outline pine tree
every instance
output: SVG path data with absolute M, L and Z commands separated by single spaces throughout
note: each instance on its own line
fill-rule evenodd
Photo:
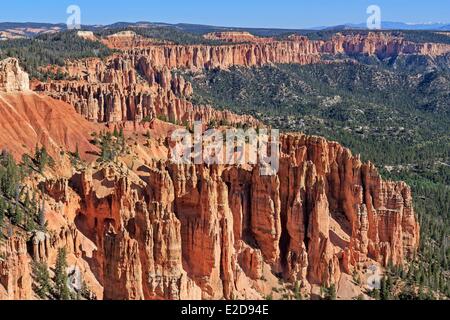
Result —
M 34 277 L 35 277 L 37 283 L 35 291 L 38 296 L 42 299 L 46 299 L 49 296 L 51 288 L 50 281 L 50 277 L 48 267 L 45 263 L 34 263 L 33 268 Z
M 58 252 L 55 271 L 55 275 L 56 295 L 59 300 L 70 300 L 70 294 L 69 289 L 67 283 L 68 282 L 66 252 L 65 248 L 60 248 Z
M 19 226 L 23 224 L 24 216 L 23 210 L 18 206 L 20 205 L 15 205 L 14 208 L 10 209 L 12 210 L 11 215 L 11 223 L 14 225 Z
M 328 290 L 329 300 L 336 300 L 337 296 L 336 288 L 334 284 L 331 284 L 330 288 Z
M 391 298 L 391 292 L 393 288 L 393 284 L 391 276 L 388 273 L 388 275 L 382 278 L 381 281 L 380 286 L 381 284 L 380 293 L 380 299 L 383 300 L 390 300 Z
M 119 138 L 119 133 L 116 126 L 114 128 L 113 135 L 115 138 Z
M 79 146 L 77 142 L 76 147 L 76 149 L 74 154 L 74 158 L 77 160 L 80 160 Z
M 393 289 L 394 285 L 393 284 L 393 280 L 391 275 L 389 273 L 387 276 L 386 282 L 386 286 L 388 294 L 388 301 L 391 297 L 391 293 Z
M 295 300 L 303 300 L 303 298 L 301 292 L 300 286 L 298 282 L 295 283 L 294 292 L 294 296 Z
M 323 296 L 323 300 L 336 300 L 337 297 L 336 288 L 334 284 L 331 284 L 330 287 L 322 286 L 321 289 L 321 295 Z
M 35 154 L 35 160 L 37 164 L 39 170 L 42 174 L 46 166 L 50 164 L 50 157 L 45 147 L 44 146 L 40 149 L 37 147 Z
M 122 154 L 126 152 L 126 142 L 125 138 L 122 127 L 120 133 L 119 137 L 119 141 L 120 151 Z
M 420 285 L 419 288 L 418 295 L 418 299 L 421 300 L 427 300 L 427 296 L 424 292 L 424 289 L 422 285 Z
M 380 285 L 380 300 L 387 300 L 386 298 L 387 296 L 387 292 L 386 279 L 384 276 L 381 280 Z
M 29 175 L 33 167 L 33 163 L 32 160 L 28 154 L 24 154 L 23 156 L 22 154 L 22 166 L 25 174 L 28 175 Z
M 17 191 L 19 188 L 22 177 L 20 169 L 15 162 L 14 158 L 8 153 L 3 153 L 0 158 L 0 193 L 3 193 L 4 196 L 11 199 L 15 196 Z
M 28 209 L 27 209 L 24 215 L 24 229 L 30 232 L 35 230 L 37 229 L 35 219 L 35 213 L 36 213 L 35 209 L 30 208 Z
M 30 210 L 31 208 L 31 200 L 30 195 L 28 190 L 27 192 L 23 203 L 23 207 L 27 210 Z
M 376 300 L 381 300 L 381 296 L 380 291 L 381 290 L 375 289 L 370 292 L 370 296 Z
M 113 161 L 116 157 L 111 135 L 108 131 L 101 139 L 101 159 L 104 161 Z
M 39 208 L 38 218 L 39 220 L 39 225 L 41 229 L 41 230 L 45 230 L 46 226 L 46 211 L 45 204 L 45 200 L 43 197 L 41 205 Z
M 6 205 L 5 201 L 1 195 L 0 196 L 0 229 L 3 225 L 5 215 Z

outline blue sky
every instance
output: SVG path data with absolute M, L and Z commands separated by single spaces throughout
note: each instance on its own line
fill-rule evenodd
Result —
M 120 21 L 134 22 L 142 21 L 178 23 L 193 23 L 226 26 L 298 28 L 335 25 L 345 23 L 356 23 L 365 22 L 367 18 L 366 9 L 371 4 L 380 5 L 382 12 L 382 19 L 386 21 L 407 22 L 450 22 L 450 0 L 290 0 L 224 0 L 220 1 L 210 0 L 57 0 L 10 0 L 1 2 L 0 17 L 0 22 L 65 22 L 67 18 L 66 10 L 69 5 L 76 4 L 81 8 L 82 18 L 82 24 L 107 24 Z

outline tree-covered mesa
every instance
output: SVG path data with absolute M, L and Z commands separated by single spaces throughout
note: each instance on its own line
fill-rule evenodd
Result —
M 13 57 L 18 58 L 23 68 L 29 73 L 31 77 L 44 80 L 48 77 L 55 78 L 63 78 L 66 76 L 60 72 L 56 75 L 42 70 L 41 68 L 50 65 L 64 66 L 66 60 L 71 59 L 79 59 L 91 57 L 98 57 L 102 58 L 111 55 L 112 51 L 99 42 L 91 41 L 83 39 L 76 34 L 76 30 L 51 34 L 44 34 L 32 39 L 20 39 L 0 41 L 0 59 L 4 59 L 8 57 Z
M 12 155 L 5 151 L 0 152 L 0 236 L 2 233 L 2 228 L 8 225 L 18 227 L 26 231 L 45 230 L 45 202 L 36 190 L 31 189 L 24 183 L 24 179 L 33 172 L 41 175 L 47 167 L 52 165 L 53 161 L 46 151 L 45 146 L 41 148 L 37 147 L 34 158 L 24 154 L 22 163 L 18 164 L 15 160 Z
M 280 39 L 284 39 L 288 36 L 294 33 L 306 36 L 312 40 L 329 40 L 338 33 L 339 33 L 345 36 L 360 35 L 366 35 L 370 32 L 371 33 L 384 33 L 388 32 L 394 36 L 397 36 L 403 38 L 407 41 L 418 43 L 439 43 L 450 44 L 450 37 L 444 32 L 438 32 L 422 30 L 392 30 L 388 31 L 366 30 L 358 29 L 356 30 L 338 30 L 340 31 L 332 30 L 303 30 L 285 33 L 277 36 Z
M 211 40 L 205 39 L 202 35 L 194 33 L 183 31 L 176 28 L 170 27 L 157 26 L 151 27 L 144 27 L 128 26 L 126 27 L 109 29 L 97 30 L 95 32 L 98 36 L 103 37 L 111 35 L 119 32 L 126 31 L 132 31 L 141 36 L 152 39 L 157 40 L 164 42 L 168 42 L 181 45 L 194 45 L 198 44 L 205 45 L 221 45 L 225 43 L 215 40 Z

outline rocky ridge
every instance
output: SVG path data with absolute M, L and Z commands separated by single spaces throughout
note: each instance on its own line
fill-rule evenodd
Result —
M 443 44 L 420 44 L 409 42 L 401 37 L 383 33 L 370 33 L 366 35 L 343 36 L 338 34 L 328 41 L 313 41 L 303 36 L 294 35 L 278 41 L 267 38 L 248 37 L 248 34 L 232 33 L 211 34 L 206 37 L 229 39 L 229 41 L 241 41 L 246 38 L 246 43 L 237 43 L 211 46 L 197 45 L 152 44 L 150 40 L 131 32 L 122 32 L 101 40 L 115 48 L 121 48 L 125 51 L 103 61 L 99 59 L 88 59 L 80 61 L 68 62 L 64 70 L 72 81 L 51 81 L 35 86 L 37 90 L 74 105 L 77 111 L 90 121 L 103 122 L 139 121 L 160 118 L 176 123 L 188 125 L 199 119 L 208 122 L 213 119 L 232 124 L 249 122 L 255 124 L 255 120 L 248 117 L 237 116 L 227 112 L 218 112 L 207 106 L 194 106 L 190 101 L 193 86 L 180 75 L 174 75 L 173 70 L 186 70 L 199 71 L 210 68 L 219 68 L 226 69 L 232 66 L 240 66 L 249 67 L 270 64 L 306 64 L 321 63 L 323 55 L 354 54 L 375 55 L 382 59 L 399 55 L 421 55 L 438 56 L 450 53 L 450 46 Z M 122 48 L 118 43 L 126 43 Z
M 30 90 L 28 74 L 21 69 L 17 59 L 7 59 L 0 62 L 0 149 L 7 151 L 20 160 L 24 153 L 30 153 L 36 145 L 45 146 L 52 156 L 57 156 L 61 150 L 74 151 L 78 147 L 83 154 L 87 152 L 93 152 L 97 149 L 89 143 L 90 133 L 100 129 L 84 119 L 68 104 L 51 98 L 46 95 L 40 95 Z
M 356 273 L 365 278 L 368 266 L 403 265 L 416 254 L 419 243 L 419 227 L 414 212 L 410 188 L 405 183 L 383 182 L 374 165 L 365 163 L 337 143 L 299 134 L 282 135 L 280 143 L 281 155 L 280 171 L 274 176 L 260 176 L 258 166 L 231 166 L 179 165 L 171 162 L 166 137 L 178 126 L 172 125 L 162 136 L 159 129 L 145 122 L 159 117 L 177 124 L 192 124 L 193 120 L 215 121 L 226 120 L 227 124 L 258 124 L 251 118 L 194 105 L 188 101 L 193 89 L 183 78 L 170 72 L 172 68 L 226 67 L 240 61 L 243 65 L 295 60 L 301 63 L 320 56 L 305 38 L 271 44 L 280 55 L 258 51 L 262 44 L 250 44 L 209 48 L 192 46 L 163 46 L 132 50 L 105 60 L 89 59 L 70 63 L 65 67 L 70 76 L 78 79 L 35 84 L 35 89 L 73 105 L 76 111 L 92 122 L 111 122 L 123 126 L 130 150 L 114 163 L 89 163 L 81 169 L 51 169 L 45 177 L 28 181 L 32 188 L 43 190 L 48 207 L 46 214 L 49 232 L 33 234 L 29 237 L 13 236 L 0 247 L 0 299 L 34 299 L 30 266 L 32 260 L 54 265 L 58 248 L 65 247 L 68 252 L 70 268 L 78 270 L 83 276 L 89 289 L 97 299 L 260 299 L 273 295 L 281 280 L 284 289 L 299 285 L 304 295 L 312 297 L 320 286 L 338 285 L 343 277 Z M 341 47 L 372 52 L 411 51 L 406 45 L 387 47 L 368 39 L 362 48 L 344 41 Z M 231 52 L 245 48 L 244 55 L 228 60 L 228 53 L 215 60 L 225 48 Z M 139 122 L 139 130 L 128 124 L 123 121 Z M 8 78 L 8 83 L 16 83 L 20 76 Z M 141 132 L 145 130 L 149 132 L 144 143 Z M 434 52 L 441 52 L 436 48 L 425 48 Z M 16 142 L 4 141 L 5 147 Z M 254 55 L 245 53 L 250 48 Z
M 167 67 L 155 68 L 148 64 L 146 59 L 132 56 L 119 56 L 110 58 L 105 62 L 99 59 L 91 59 L 69 63 L 65 68 L 70 77 L 79 79 L 72 81 L 53 81 L 35 84 L 34 89 L 47 94 L 54 98 L 64 101 L 74 106 L 76 111 L 90 121 L 114 123 L 128 121 L 140 122 L 160 118 L 181 125 L 191 125 L 196 121 L 201 121 L 208 123 L 213 120 L 230 124 L 245 124 L 255 125 L 259 122 L 249 116 L 239 116 L 228 111 L 218 111 L 209 106 L 195 106 L 188 100 L 192 94 L 192 85 L 179 75 L 173 75 Z
M 247 67 L 271 64 L 310 64 L 320 62 L 323 55 L 329 54 L 333 55 L 340 54 L 354 55 L 359 54 L 375 55 L 381 58 L 394 57 L 398 55 L 422 55 L 437 56 L 446 54 L 450 52 L 450 45 L 434 43 L 415 43 L 406 40 L 402 37 L 386 33 L 370 33 L 366 35 L 347 35 L 337 34 L 329 40 L 311 40 L 304 36 L 294 35 L 284 40 L 274 40 L 256 37 L 252 38 L 245 34 L 239 35 L 235 33 L 231 35 L 224 35 L 219 37 L 207 36 L 216 40 L 221 37 L 231 42 L 248 42 L 214 46 L 202 45 L 177 45 L 173 44 L 143 47 L 136 46 L 128 46 L 120 48 L 131 55 L 148 57 L 154 67 L 167 67 L 171 69 L 186 69 L 201 70 L 205 68 L 219 68 L 226 69 L 232 66 L 242 66 Z
M 144 48 L 148 46 L 153 45 L 169 44 L 169 42 L 156 39 L 148 38 L 139 35 L 132 31 L 121 31 L 123 32 L 116 33 L 105 37 L 100 40 L 102 43 L 111 48 L 116 49 L 136 47 L 138 48 L 140 47 Z
M 344 275 L 358 273 L 364 276 L 364 269 L 371 265 L 403 264 L 415 254 L 419 241 L 419 227 L 415 218 L 410 188 L 403 183 L 383 182 L 373 164 L 365 164 L 340 145 L 320 138 L 301 135 L 284 135 L 281 140 L 282 159 L 279 175 L 266 177 L 260 176 L 258 167 L 241 168 L 224 166 L 176 165 L 165 159 L 148 162 L 135 161 L 132 156 L 123 158 L 119 165 L 109 164 L 94 166 L 66 178 L 50 178 L 45 181 L 49 226 L 54 229 L 53 236 L 36 234 L 30 241 L 28 255 L 22 250 L 8 251 L 2 269 L 3 274 L 12 274 L 2 284 L 10 296 L 30 297 L 29 287 L 12 273 L 22 261 L 46 261 L 50 266 L 54 263 L 57 249 L 64 246 L 73 260 L 72 265 L 79 268 L 98 299 L 260 299 L 271 294 L 279 279 L 293 285 L 297 282 L 306 296 L 320 286 L 338 285 Z
M 260 42 L 272 42 L 276 40 L 273 38 L 263 38 L 255 36 L 248 32 L 236 32 L 230 31 L 232 32 L 215 32 L 206 34 L 202 37 L 209 40 L 214 40 L 232 43 L 249 42 L 255 43 Z

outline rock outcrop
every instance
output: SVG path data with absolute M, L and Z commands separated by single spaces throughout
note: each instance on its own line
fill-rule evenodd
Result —
M 450 45 L 438 43 L 418 43 L 409 41 L 405 39 L 400 35 L 395 35 L 387 33 L 369 33 L 366 35 L 352 35 L 348 36 L 338 35 L 334 36 L 331 41 L 325 42 L 324 43 L 322 48 L 325 53 L 332 53 L 361 54 L 375 55 L 382 59 L 390 57 L 395 57 L 399 55 L 410 55 L 414 54 L 418 55 L 437 56 L 446 54 L 450 52 Z
M 95 35 L 93 31 L 78 31 L 77 34 L 77 36 L 83 39 L 91 41 L 97 41 L 99 40 Z
M 246 43 L 242 44 L 213 46 L 197 45 L 184 46 L 180 45 L 153 46 L 142 49 L 133 49 L 126 52 L 131 55 L 142 56 L 146 58 L 152 66 L 159 68 L 166 67 L 170 69 L 187 69 L 198 70 L 218 68 L 226 69 L 233 66 L 241 66 L 245 67 L 258 66 L 277 63 L 282 64 L 311 64 L 320 62 L 321 58 L 320 53 L 320 43 L 311 43 L 306 38 L 301 41 L 284 41 L 264 43 Z
M 69 267 L 79 270 L 96 299 L 211 299 L 264 298 L 279 281 L 300 285 L 304 293 L 309 293 L 312 287 L 334 284 L 338 285 L 342 277 L 373 263 L 403 265 L 415 255 L 419 242 L 419 228 L 414 212 L 410 188 L 405 183 L 384 182 L 373 165 L 362 161 L 337 143 L 299 134 L 281 135 L 281 153 L 280 170 L 276 176 L 261 176 L 258 166 L 179 165 L 169 161 L 169 152 L 162 144 L 159 151 L 167 151 L 157 159 L 153 149 L 147 149 L 137 142 L 130 144 L 130 152 L 116 164 L 89 165 L 78 173 L 48 179 L 39 189 L 45 193 L 49 234 L 37 233 L 26 243 L 26 237 L 10 240 L 9 244 L 0 246 L 0 294 L 2 298 L 32 299 L 30 271 L 32 259 L 54 265 L 59 248 L 65 247 L 70 257 Z M 129 138 L 137 135 L 130 133 Z
M 95 122 L 123 122 L 128 151 L 113 163 L 86 163 L 76 171 L 71 168 L 62 174 L 54 168 L 47 180 L 31 179 L 27 182 L 42 192 L 47 204 L 46 216 L 48 233 L 38 232 L 31 236 L 13 237 L 0 245 L 0 299 L 33 299 L 30 265 L 32 260 L 54 265 L 59 247 L 68 249 L 69 267 L 79 271 L 96 299 L 260 299 L 270 295 L 279 282 L 299 286 L 304 293 L 310 294 L 320 286 L 338 285 L 343 278 L 370 265 L 403 265 L 416 254 L 419 244 L 419 227 L 414 212 L 410 188 L 406 184 L 383 181 L 374 165 L 365 162 L 337 143 L 301 134 L 281 135 L 280 146 L 280 171 L 274 176 L 261 176 L 258 165 L 239 166 L 176 164 L 170 161 L 168 132 L 201 119 L 205 123 L 222 121 L 227 124 L 260 125 L 253 118 L 193 105 L 190 101 L 192 86 L 171 70 L 180 68 L 199 69 L 214 67 L 226 68 L 233 65 L 256 66 L 271 63 L 312 63 L 320 61 L 322 53 L 359 52 L 384 56 L 392 54 L 421 53 L 438 54 L 448 49 L 442 47 L 414 46 L 401 39 L 393 41 L 380 34 L 355 39 L 339 36 L 330 41 L 311 41 L 298 35 L 284 41 L 213 46 L 147 46 L 116 55 L 105 60 L 89 59 L 68 63 L 64 70 L 75 79 L 36 84 L 34 88 L 66 103 L 33 94 L 0 94 L 0 109 L 8 137 L 0 144 L 18 154 L 34 147 L 35 142 L 54 146 L 53 150 L 72 151 L 82 141 L 83 153 L 96 151 L 88 142 L 89 132 L 107 128 Z M 156 118 L 172 122 L 164 131 L 149 124 L 145 140 L 137 127 Z M 18 120 L 28 128 L 26 134 L 34 136 L 33 145 L 17 147 L 24 135 L 14 123 Z
M 28 91 L 30 88 L 29 78 L 28 74 L 21 69 L 18 60 L 14 58 L 7 58 L 7 59 L 0 61 L 0 92 L 7 92 Z
M 205 39 L 210 40 L 233 43 L 248 42 L 254 43 L 261 42 L 266 42 L 266 43 L 275 41 L 274 38 L 263 38 L 255 36 L 248 32 L 235 32 L 217 32 L 209 33 L 203 36 Z
M 66 70 L 70 76 L 80 79 L 76 81 L 53 81 L 37 84 L 35 90 L 44 92 L 56 99 L 61 100 L 74 106 L 76 111 L 88 120 L 95 122 L 117 122 L 132 121 L 136 122 L 149 121 L 157 118 L 181 125 L 191 125 L 196 121 L 202 121 L 207 124 L 212 120 L 229 124 L 246 124 L 255 125 L 259 122 L 249 116 L 240 116 L 228 111 L 218 111 L 209 106 L 194 106 L 189 100 L 192 94 L 192 85 L 179 75 L 173 75 L 168 68 L 157 69 L 148 64 L 146 59 L 137 59 L 133 56 L 119 56 L 112 58 L 105 63 L 98 59 L 90 59 L 67 64 Z
M 298 283 L 307 292 L 313 286 L 339 284 L 341 277 L 372 263 L 402 265 L 414 256 L 419 244 L 419 227 L 414 214 L 410 188 L 403 183 L 384 182 L 372 164 L 362 162 L 339 144 L 319 138 L 302 135 L 283 135 L 281 139 L 282 158 L 278 175 L 267 177 L 260 176 L 258 167 L 239 167 L 173 164 L 168 160 L 156 160 L 150 163 L 136 163 L 131 170 L 124 165 L 103 165 L 98 168 L 92 167 L 67 179 L 48 181 L 44 189 L 55 217 L 62 214 L 67 223 L 52 237 L 38 237 L 34 239 L 30 255 L 38 261 L 55 261 L 57 248 L 64 247 L 78 258 L 77 262 L 95 281 L 90 281 L 98 296 L 107 299 L 204 299 L 260 298 L 270 293 L 263 290 L 267 272 L 290 284 Z M 243 282 L 254 294 L 239 290 Z
M 16 236 L 12 235 L 5 243 L 0 244 L 0 300 L 31 300 L 34 296 L 32 288 L 31 261 L 27 251 L 27 244 L 25 239 L 21 236 Z
M 186 69 L 201 70 L 207 68 L 219 68 L 226 69 L 232 66 L 240 66 L 247 67 L 271 64 L 309 64 L 321 62 L 323 54 L 334 54 L 344 53 L 348 55 L 362 54 L 375 55 L 382 58 L 413 54 L 435 56 L 446 54 L 450 52 L 450 45 L 435 43 L 415 43 L 406 40 L 402 37 L 384 33 L 369 33 L 365 35 L 337 35 L 326 41 L 322 40 L 311 40 L 304 36 L 291 36 L 284 40 L 275 41 L 265 41 L 255 40 L 248 43 L 209 46 L 203 45 L 190 45 L 186 46 L 178 45 L 149 46 L 143 49 L 138 46 L 134 46 L 126 52 L 131 55 L 147 57 L 154 67 L 167 67 L 171 69 Z
M 59 157 L 59 153 L 63 150 L 71 152 L 75 152 L 77 148 L 83 156 L 90 152 L 96 153 L 97 149 L 90 142 L 92 132 L 101 130 L 101 126 L 96 126 L 81 117 L 74 109 L 71 105 L 51 98 L 45 95 L 39 95 L 31 91 L 27 93 L 20 92 L 14 93 L 0 93 L 0 148 L 11 153 L 19 160 L 24 153 L 32 155 L 36 146 L 45 146 L 52 157 Z
M 216 120 L 231 123 L 257 123 L 253 119 L 226 113 L 215 112 L 208 106 L 195 106 L 191 103 L 192 87 L 182 76 L 173 74 L 172 70 L 183 69 L 198 71 L 211 68 L 220 68 L 224 69 L 234 66 L 250 67 L 271 64 L 306 64 L 321 63 L 323 55 L 354 54 L 375 55 L 382 59 L 410 54 L 436 56 L 450 53 L 450 45 L 430 43 L 419 44 L 407 41 L 403 37 L 384 33 L 369 33 L 365 35 L 336 35 L 328 41 L 311 40 L 306 37 L 297 35 L 290 36 L 283 40 L 276 40 L 269 38 L 259 38 L 243 33 L 216 33 L 207 35 L 207 39 L 228 41 L 233 43 L 222 45 L 193 45 L 155 44 L 153 40 L 140 36 L 133 32 L 129 31 L 109 36 L 100 40 L 111 47 L 123 49 L 123 53 L 117 54 L 104 61 L 97 59 L 89 59 L 67 63 L 63 71 L 75 81 L 52 81 L 35 86 L 36 90 L 44 92 L 55 98 L 60 99 L 73 105 L 77 111 L 90 121 L 103 122 L 141 121 L 157 118 L 165 119 L 174 123 L 191 125 L 193 121 L 201 119 L 205 122 L 211 120 L 209 114 L 214 113 Z M 83 34 L 87 38 L 90 34 Z
M 153 45 L 168 44 L 171 42 L 151 38 L 147 38 L 137 34 L 133 31 L 123 31 L 105 37 L 102 39 L 100 41 L 107 46 L 112 49 L 126 50 L 132 47 L 137 48 L 143 47 L 142 48 Z

